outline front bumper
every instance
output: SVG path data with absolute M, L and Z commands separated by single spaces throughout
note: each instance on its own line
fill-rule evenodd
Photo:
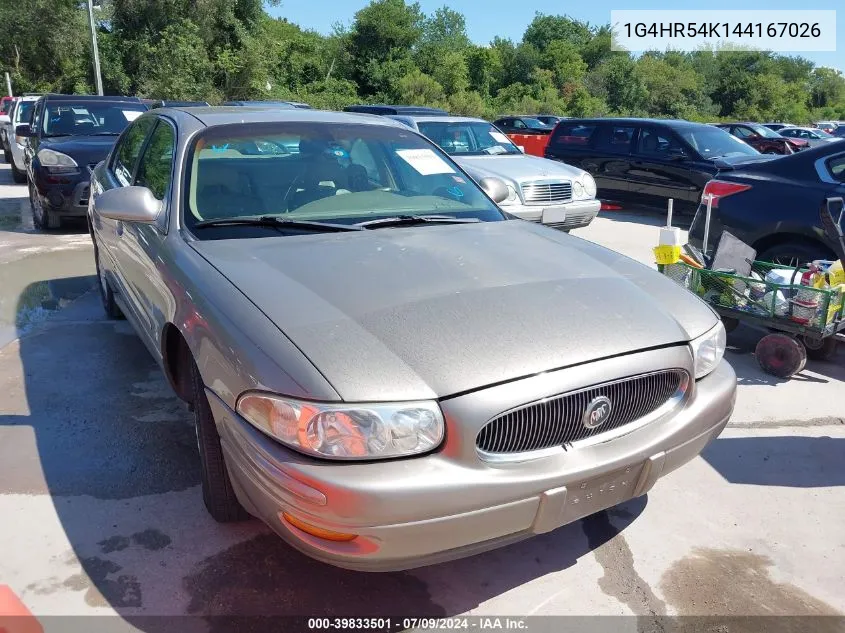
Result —
M 52 213 L 61 217 L 86 217 L 90 192 L 90 183 L 89 179 L 75 175 L 67 177 L 61 176 L 52 177 L 36 172 L 35 187 L 37 194 L 41 199 L 42 205 Z
M 688 346 L 651 351 L 554 372 L 482 390 L 440 402 L 447 421 L 447 441 L 437 452 L 421 457 L 369 463 L 332 462 L 312 459 L 287 449 L 256 430 L 209 391 L 209 400 L 221 437 L 227 465 L 237 496 L 249 512 L 262 519 L 289 544 L 311 557 L 341 567 L 365 571 L 384 571 L 413 568 L 471 555 L 547 532 L 579 518 L 603 508 L 574 506 L 585 483 L 633 468 L 632 479 L 620 498 L 618 490 L 604 508 L 649 492 L 655 481 L 695 457 L 727 424 L 735 403 L 736 375 L 726 362 L 694 385 L 684 405 L 659 419 L 622 436 L 529 461 L 502 463 L 481 461 L 470 436 L 454 422 L 473 416 L 482 423 L 514 402 L 532 401 L 540 393 L 558 393 L 623 372 L 692 363 Z M 280 518 L 284 511 L 307 523 L 331 531 L 359 535 L 352 541 L 340 542 L 314 537 Z
M 502 210 L 525 220 L 543 224 L 557 228 L 568 230 L 579 228 L 589 225 L 599 212 L 601 204 L 599 200 L 593 199 L 567 202 L 562 204 L 551 203 L 547 206 L 537 205 L 511 204 L 506 205 L 500 204 Z

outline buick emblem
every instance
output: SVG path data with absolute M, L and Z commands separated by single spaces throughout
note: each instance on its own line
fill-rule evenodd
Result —
M 609 418 L 612 410 L 612 405 L 610 400 L 604 396 L 598 396 L 591 401 L 587 406 L 582 419 L 584 426 L 589 429 L 593 429 L 598 427 L 605 423 Z

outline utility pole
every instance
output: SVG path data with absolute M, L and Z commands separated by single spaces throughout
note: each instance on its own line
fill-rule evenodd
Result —
M 97 94 L 103 96 L 103 90 L 98 48 L 96 31 L 93 8 L 93 0 L 87 0 L 87 5 L 90 29 L 93 57 L 94 72 L 97 90 Z

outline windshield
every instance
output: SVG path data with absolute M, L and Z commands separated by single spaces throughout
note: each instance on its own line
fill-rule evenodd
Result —
M 282 123 L 234 124 L 210 128 L 196 140 L 191 151 L 185 222 L 189 228 L 201 221 L 224 218 L 275 216 L 285 219 L 351 224 L 400 215 L 435 215 L 486 221 L 497 221 L 506 219 L 496 205 L 438 149 L 413 131 L 377 125 L 286 122 Z M 237 238 L 249 234 L 242 225 L 215 229 Z
M 726 156 L 747 155 L 755 155 L 760 154 L 755 149 L 722 129 L 710 126 L 703 126 L 699 127 L 683 127 L 676 130 L 686 142 L 690 144 L 702 157 L 709 159 Z
M 16 123 L 27 123 L 30 121 L 31 115 L 35 102 L 33 101 L 24 101 L 19 103 L 15 113 L 15 119 Z
M 462 122 L 419 122 L 418 125 L 421 132 L 449 154 L 455 156 L 513 154 L 521 154 L 520 150 L 505 135 L 492 125 L 486 122 Z
M 779 134 L 764 126 L 755 124 L 750 124 L 749 126 L 752 130 L 761 136 L 767 138 L 772 138 L 776 139 L 781 137 Z
M 142 103 L 96 102 L 92 101 L 78 104 L 64 102 L 58 103 L 48 103 L 46 114 L 43 118 L 43 132 L 45 136 L 106 135 L 118 136 L 128 124 L 142 114 L 147 109 Z
M 524 118 L 520 119 L 529 127 L 536 128 L 547 128 L 551 127 L 551 126 L 538 119 L 534 118 Z
M 826 131 L 821 129 L 817 129 L 812 131 L 817 138 L 833 138 L 833 135 L 830 134 Z

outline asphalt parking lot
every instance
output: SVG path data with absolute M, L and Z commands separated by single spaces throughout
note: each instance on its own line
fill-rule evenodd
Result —
M 0 580 L 37 616 L 120 614 L 139 630 L 154 631 L 156 626 L 135 616 L 319 615 L 348 617 L 478 615 L 636 615 L 646 619 L 666 615 L 841 615 L 845 606 L 845 348 L 832 363 L 812 362 L 788 383 L 761 372 L 753 355 L 755 333 L 741 329 L 730 336 L 728 358 L 740 377 L 736 413 L 727 430 L 699 458 L 660 481 L 648 495 L 523 543 L 468 559 L 407 572 L 363 575 L 315 563 L 286 546 L 257 521 L 234 526 L 214 524 L 202 506 L 195 439 L 187 410 L 173 394 L 150 356 L 126 323 L 105 321 L 96 291 L 90 239 L 82 225 L 46 235 L 32 231 L 26 186 L 13 185 L 8 164 L 0 164 L 0 518 Z M 648 263 L 660 219 L 609 213 L 575 234 Z M 224 630 L 217 619 L 189 621 L 200 630 Z M 67 630 L 67 622 L 44 618 L 44 629 Z

